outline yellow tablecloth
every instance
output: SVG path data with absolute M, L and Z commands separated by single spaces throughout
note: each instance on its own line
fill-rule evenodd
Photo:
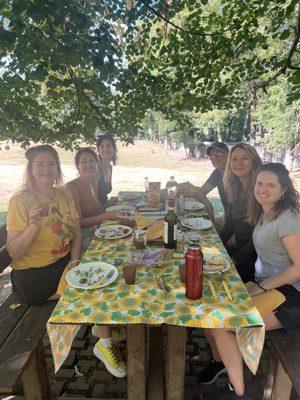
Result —
M 205 275 L 203 283 L 203 297 L 197 301 L 192 301 L 186 298 L 184 285 L 179 280 L 178 266 L 183 260 L 172 260 L 165 266 L 158 271 L 173 291 L 166 293 L 157 288 L 152 266 L 139 266 L 135 285 L 126 285 L 122 276 L 122 267 L 131 256 L 133 249 L 131 238 L 127 238 L 116 240 L 102 240 L 94 238 L 82 262 L 97 260 L 111 263 L 119 269 L 120 273 L 118 279 L 108 286 L 99 289 L 85 290 L 68 287 L 58 303 L 49 320 L 47 327 L 54 359 L 55 370 L 58 370 L 69 353 L 72 342 L 81 324 L 150 324 L 155 325 L 168 324 L 188 327 L 211 328 L 232 328 L 236 330 L 238 342 L 245 362 L 254 374 L 257 370 L 264 342 L 264 329 L 263 322 L 236 271 L 232 263 L 229 270 L 221 274 Z M 230 260 L 216 231 L 212 229 L 201 232 L 201 244 L 212 251 L 217 251 Z M 209 278 L 217 291 L 217 300 L 213 297 L 208 284 Z M 222 284 L 224 278 L 232 295 L 232 301 L 227 295 Z

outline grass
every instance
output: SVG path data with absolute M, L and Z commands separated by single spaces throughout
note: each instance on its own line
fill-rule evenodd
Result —
M 113 180 L 113 190 L 112 195 L 116 195 L 119 191 L 130 190 L 144 190 L 144 180 L 147 175 L 150 181 L 160 181 L 163 188 L 169 179 L 170 175 L 174 175 L 176 180 L 179 182 L 189 181 L 197 185 L 201 185 L 207 178 L 213 169 L 209 160 L 194 161 L 186 158 L 184 152 L 175 151 L 166 149 L 164 146 L 142 140 L 137 140 L 134 145 L 128 145 L 118 142 L 118 164 L 114 167 Z M 4 149 L 0 151 L 0 223 L 3 222 L 8 205 L 9 199 L 22 184 L 24 167 L 26 162 L 23 149 L 16 145 L 12 145 L 9 150 Z M 62 165 L 65 182 L 75 178 L 77 173 L 74 163 L 74 152 L 58 149 Z M 209 195 L 217 210 L 217 212 L 221 210 L 221 204 L 219 200 L 217 191 L 215 190 Z M 297 190 L 300 191 L 300 171 L 292 174 Z

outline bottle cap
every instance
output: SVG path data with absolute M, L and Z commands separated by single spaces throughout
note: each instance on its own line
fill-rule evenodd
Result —
M 188 252 L 197 253 L 199 253 L 201 248 L 200 247 L 200 246 L 196 244 L 192 244 L 188 246 Z

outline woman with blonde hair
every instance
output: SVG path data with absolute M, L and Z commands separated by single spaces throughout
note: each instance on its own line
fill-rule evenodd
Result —
M 19 295 L 20 300 L 29 304 L 38 305 L 46 301 L 58 298 L 57 290 L 62 275 L 67 265 L 74 266 L 79 263 L 81 248 L 81 238 L 77 212 L 70 193 L 61 187 L 62 177 L 58 153 L 51 145 L 39 145 L 28 149 L 25 154 L 27 161 L 24 187 L 20 192 L 11 198 L 8 211 L 7 224 L 7 249 L 12 259 L 12 270 L 11 277 L 13 289 Z
M 254 197 L 254 188 L 257 175 L 262 165 L 261 159 L 254 147 L 248 144 L 240 142 L 233 146 L 230 150 L 224 176 L 224 185 L 228 200 L 229 205 L 224 228 L 219 234 L 229 254 L 230 255 L 243 282 L 254 281 L 255 264 L 257 257 L 253 242 L 252 236 L 254 225 L 249 223 L 248 218 L 248 208 Z M 213 357 L 206 368 L 201 373 L 199 379 L 200 383 L 205 384 L 209 384 L 214 382 L 220 374 L 226 372 L 224 365 L 221 361 L 212 337 L 209 330 L 206 330 L 206 337 L 211 346 Z M 235 244 L 231 245 L 226 242 L 234 235 L 235 237 Z
M 253 226 L 250 225 L 247 220 L 248 205 L 250 200 L 253 195 L 253 190 L 257 174 L 262 164 L 260 157 L 254 147 L 246 143 L 240 142 L 231 148 L 224 176 L 224 185 L 228 198 L 229 206 L 224 227 L 220 234 L 220 236 L 240 275 L 243 281 L 246 282 L 253 279 L 254 269 L 254 265 L 256 258 L 256 253 L 253 244 L 252 238 Z M 228 245 L 227 242 L 234 234 L 235 238 L 235 246 Z

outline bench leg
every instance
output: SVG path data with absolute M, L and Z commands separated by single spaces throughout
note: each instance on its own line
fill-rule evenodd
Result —
M 264 391 L 264 395 L 263 400 L 289 400 L 291 395 L 292 388 L 292 384 L 288 376 L 284 370 L 280 362 L 279 361 L 274 349 L 271 348 L 267 376 L 266 385 Z
M 49 392 L 49 383 L 46 363 L 43 345 L 42 340 L 40 340 L 35 351 L 34 351 L 21 376 L 21 379 L 26 400 L 44 400 Z
M 145 325 L 126 325 L 126 335 L 127 357 L 127 392 L 128 400 L 146 400 L 146 357 L 145 334 Z
M 186 333 L 186 328 L 182 327 L 170 326 L 170 324 L 167 328 L 167 335 L 166 358 L 166 400 L 183 400 L 184 396 L 184 389 L 185 367 L 185 355 Z

